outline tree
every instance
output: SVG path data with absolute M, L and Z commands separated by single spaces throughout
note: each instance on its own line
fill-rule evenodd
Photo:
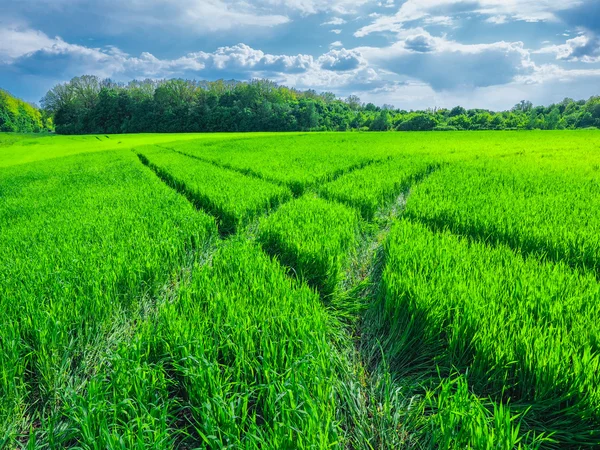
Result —
M 433 115 L 429 114 L 418 113 L 414 113 L 404 121 L 400 123 L 397 129 L 401 131 L 430 131 L 434 129 L 437 125 L 437 121 Z
M 352 110 L 357 110 L 361 108 L 361 101 L 359 97 L 355 95 L 351 95 L 347 97 L 345 101 Z
M 392 124 L 390 115 L 388 110 L 381 110 L 381 111 L 375 120 L 371 123 L 370 128 L 369 126 L 370 131 L 387 131 L 391 129 Z
M 460 106 L 453 107 L 449 114 L 449 117 L 453 117 L 461 115 L 466 115 L 467 113 L 466 109 Z
M 533 105 L 530 101 L 522 100 L 522 101 L 515 105 L 512 109 L 512 111 L 529 112 L 532 108 L 533 110 Z
M 38 132 L 43 130 L 47 124 L 42 118 L 40 111 L 34 106 L 19 99 L 0 89 L 0 132 L 19 132 L 23 133 Z

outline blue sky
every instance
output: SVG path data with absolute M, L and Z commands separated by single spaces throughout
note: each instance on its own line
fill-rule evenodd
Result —
M 238 79 L 267 78 L 295 88 L 334 92 L 340 96 L 357 95 L 363 100 L 409 109 L 460 105 L 505 110 L 524 98 L 543 105 L 569 97 L 580 99 L 600 94 L 600 0 L 104 0 L 3 0 L 0 28 L 0 86 L 29 101 L 37 102 L 52 85 L 86 73 L 121 81 L 148 78 Z

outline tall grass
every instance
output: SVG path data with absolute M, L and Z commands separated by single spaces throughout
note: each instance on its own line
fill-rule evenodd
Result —
M 220 168 L 157 146 L 147 146 L 135 150 L 145 164 L 149 165 L 162 178 L 175 188 L 183 193 L 197 206 L 217 216 L 221 231 L 231 233 L 240 227 L 247 224 L 256 215 L 266 212 L 271 208 L 291 198 L 291 192 L 284 187 L 275 185 L 262 180 L 247 177 L 232 171 Z
M 285 265 L 292 268 L 297 277 L 306 281 L 326 295 L 332 294 L 342 275 L 342 267 L 348 252 L 354 249 L 360 232 L 358 214 L 353 210 L 343 205 L 327 201 L 311 195 L 307 195 L 282 206 L 275 213 L 260 222 L 259 239 L 265 251 L 275 256 Z
M 364 151 L 362 143 L 354 141 L 343 135 L 323 134 L 318 140 L 309 134 L 299 135 L 283 135 L 271 134 L 261 139 L 249 139 L 237 140 L 233 146 L 228 142 L 215 142 L 210 145 L 202 145 L 198 142 L 168 144 L 168 147 L 182 153 L 240 171 L 249 175 L 288 186 L 297 197 L 310 188 L 320 183 L 329 181 L 342 174 L 365 166 L 373 162 L 374 158 Z
M 308 287 L 290 279 L 283 268 L 269 258 L 254 244 L 234 238 L 220 247 L 207 263 L 194 266 L 188 279 L 170 300 L 160 302 L 155 313 L 137 325 L 134 333 L 128 341 L 121 344 L 104 367 L 66 408 L 67 431 L 62 436 L 87 448 L 105 448 L 114 446 L 131 448 L 342 448 L 346 436 L 341 424 L 346 420 L 340 407 L 341 382 L 345 376 L 343 359 L 331 342 L 335 328 L 316 295 Z
M 373 220 L 377 211 L 392 201 L 417 181 L 434 169 L 435 165 L 425 159 L 404 157 L 395 157 L 386 159 L 340 177 L 334 181 L 319 186 L 318 190 L 320 194 L 329 199 L 336 200 L 357 208 L 366 220 Z
M 97 370 L 105 350 L 129 323 L 136 321 L 141 307 L 170 279 L 176 278 L 178 271 L 213 239 L 216 230 L 213 218 L 196 211 L 180 196 L 166 187 L 129 152 L 105 152 L 1 169 L 0 184 L 3 202 L 0 211 L 0 369 L 0 448 L 22 435 L 44 433 L 40 428 L 60 425 L 59 412 L 64 405 L 62 398 L 65 392 L 83 389 L 85 379 Z
M 415 189 L 407 205 L 406 213 L 409 217 L 423 221 L 438 229 L 447 229 L 493 243 L 503 243 L 526 253 L 535 253 L 555 261 L 564 261 L 575 267 L 600 273 L 600 173 L 596 176 L 568 170 L 558 171 L 531 165 L 492 161 L 487 163 L 455 164 L 437 172 Z
M 386 265 L 374 323 L 381 324 L 377 333 L 393 370 L 403 373 L 440 373 L 448 377 L 455 369 L 464 373 L 475 392 L 500 401 L 531 408 L 526 419 L 532 428 L 548 432 L 561 445 L 596 445 L 600 439 L 598 432 L 600 391 L 598 346 L 600 331 L 597 318 L 600 314 L 600 288 L 594 277 L 575 272 L 563 264 L 541 264 L 534 258 L 524 259 L 506 247 L 491 248 L 484 244 L 469 242 L 448 233 L 433 233 L 424 226 L 404 221 L 395 226 L 386 245 Z

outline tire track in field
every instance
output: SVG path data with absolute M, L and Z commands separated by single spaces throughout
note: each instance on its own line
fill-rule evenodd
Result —
M 410 219 L 425 226 L 434 233 L 441 233 L 447 231 L 453 235 L 463 238 L 471 242 L 477 242 L 485 244 L 491 247 L 498 247 L 502 246 L 508 248 L 525 259 L 530 258 L 537 259 L 539 263 L 564 264 L 574 271 L 584 274 L 592 274 L 600 283 L 600 261 L 591 258 L 584 261 L 575 261 L 574 258 L 552 249 L 541 242 L 529 238 L 519 242 L 510 233 L 495 229 L 485 229 L 467 225 L 462 225 L 450 217 L 442 217 L 434 218 L 424 217 L 414 214 L 407 214 Z
M 376 159 L 371 159 L 329 172 L 304 186 L 294 182 L 286 182 L 267 176 L 248 168 L 241 168 L 228 164 L 219 162 L 209 158 L 205 158 L 162 145 L 155 145 L 157 147 L 177 153 L 181 155 L 195 159 L 222 169 L 232 171 L 240 174 L 258 179 L 280 186 L 288 187 L 292 192 L 293 196 L 297 198 L 316 186 L 322 183 L 331 182 L 342 176 L 364 168 L 381 161 Z
M 363 323 L 363 313 L 376 296 L 384 265 L 383 245 L 394 222 L 402 216 L 412 187 L 438 169 L 434 168 L 415 177 L 391 202 L 384 205 L 372 221 L 362 221 L 371 227 L 358 245 L 357 256 L 346 261 L 345 276 L 338 290 L 323 305 L 339 325 L 333 325 L 339 330 L 334 347 L 348 362 L 347 378 L 341 381 L 344 386 L 341 401 L 341 413 L 345 418 L 343 427 L 348 435 L 348 449 L 372 449 L 389 447 L 390 442 L 403 445 L 412 440 L 410 423 L 403 424 L 402 438 L 396 442 L 389 436 L 398 436 L 398 424 L 391 419 L 384 431 L 374 418 L 378 416 L 377 408 L 381 400 L 374 389 L 389 389 L 391 381 L 388 373 L 378 365 L 373 366 L 373 353 L 378 351 L 374 341 L 363 338 L 367 324 Z M 182 183 L 177 182 L 166 172 L 155 166 L 141 154 L 137 157 L 166 184 L 181 194 L 197 209 L 207 212 L 218 221 L 218 212 L 208 211 Z M 298 195 L 271 208 L 265 213 L 256 215 L 253 221 L 234 233 L 245 233 L 247 240 L 256 240 L 259 223 L 263 218 L 276 212 L 280 206 L 295 199 Z M 165 149 L 247 176 L 269 181 L 259 174 L 226 166 L 213 161 L 160 146 Z M 327 175 L 329 181 L 377 162 L 377 160 L 371 160 Z M 224 233 L 219 228 L 220 242 L 232 237 L 232 232 Z M 289 278 L 295 279 L 294 268 L 286 267 Z M 403 418 L 410 413 L 402 410 Z M 344 204 L 334 199 L 327 199 L 337 203 Z M 308 187 L 303 193 L 313 190 Z
M 422 443 L 417 435 L 422 418 L 418 413 L 419 408 L 412 407 L 415 396 L 421 394 L 422 389 L 413 379 L 403 380 L 403 386 L 399 388 L 381 357 L 381 351 L 376 335 L 371 332 L 373 324 L 365 316 L 378 295 L 385 265 L 384 245 L 394 223 L 402 218 L 412 188 L 440 168 L 434 165 L 408 182 L 392 200 L 381 207 L 372 220 L 362 220 L 371 228 L 363 235 L 354 255 L 348 257 L 345 267 L 345 275 L 338 287 L 330 304 L 331 314 L 341 322 L 351 346 L 349 350 L 354 367 L 354 376 L 359 382 L 354 394 L 356 401 L 351 428 L 348 432 L 350 436 L 350 448 L 371 450 L 385 448 L 420 447 Z M 382 414 L 383 409 L 393 414 Z

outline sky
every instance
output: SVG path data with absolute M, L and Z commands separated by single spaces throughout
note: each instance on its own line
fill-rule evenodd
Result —
M 507 110 L 522 99 L 545 105 L 567 98 L 584 99 L 600 94 L 600 0 L 0 0 L 0 87 L 30 102 L 38 102 L 48 89 L 75 76 L 90 74 L 119 81 L 150 78 L 181 78 L 201 80 L 267 78 L 291 87 L 333 92 L 341 97 L 357 95 L 363 101 L 405 109 L 461 106 Z

